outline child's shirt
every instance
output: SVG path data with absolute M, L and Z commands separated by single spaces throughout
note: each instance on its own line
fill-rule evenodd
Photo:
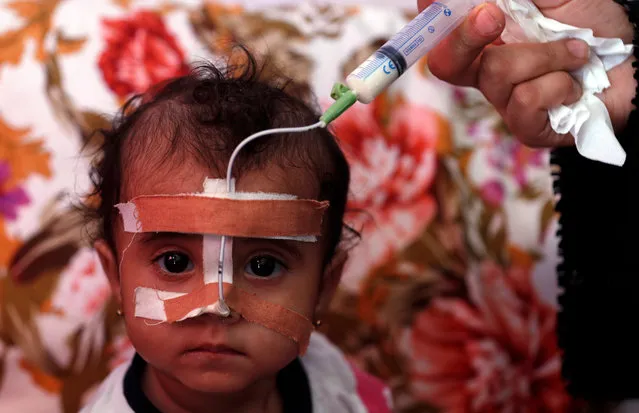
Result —
M 391 413 L 390 391 L 380 381 L 354 368 L 344 357 L 340 350 L 319 333 L 312 333 L 307 352 L 304 356 L 295 360 L 281 371 L 277 377 L 277 386 L 282 399 L 283 413 Z M 131 361 L 120 366 L 109 375 L 92 398 L 92 402 L 83 409 L 80 413 L 161 413 L 148 399 L 142 389 L 142 378 L 146 363 L 140 356 L 136 355 Z

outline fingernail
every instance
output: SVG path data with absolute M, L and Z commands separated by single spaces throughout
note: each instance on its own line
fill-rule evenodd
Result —
M 588 58 L 590 53 L 590 49 L 588 45 L 584 41 L 575 39 L 567 42 L 567 47 L 571 54 L 576 57 L 580 59 Z
M 501 25 L 499 20 L 499 16 L 493 14 L 494 12 L 490 7 L 486 7 L 484 4 L 478 12 L 476 16 L 475 22 L 477 30 L 483 35 L 489 35 L 494 33 L 499 30 Z

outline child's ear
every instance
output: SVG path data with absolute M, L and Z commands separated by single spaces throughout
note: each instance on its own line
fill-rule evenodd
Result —
M 323 277 L 321 282 L 316 310 L 316 314 L 320 315 L 327 311 L 328 311 L 331 302 L 341 280 L 345 264 L 348 258 L 348 253 L 345 251 L 338 251 L 324 271 Z
M 107 276 L 113 296 L 116 298 L 118 304 L 121 304 L 120 284 L 118 267 L 114 253 L 112 249 L 105 240 L 101 239 L 94 242 L 94 247 L 99 257 L 103 269 Z

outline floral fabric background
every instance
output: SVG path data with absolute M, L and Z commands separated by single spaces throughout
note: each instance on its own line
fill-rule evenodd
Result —
M 349 222 L 363 233 L 363 241 L 353 250 L 339 294 L 323 330 L 358 366 L 382 379 L 391 387 L 397 412 L 569 412 L 577 406 L 564 392 L 555 333 L 555 217 L 547 152 L 525 149 L 511 137 L 497 115 L 476 92 L 444 85 L 428 72 L 425 58 L 373 104 L 355 106 L 333 125 L 351 164 L 353 180 L 350 210 Z M 154 83 L 186 72 L 193 61 L 229 56 L 231 42 L 241 42 L 268 61 L 267 73 L 281 70 L 302 88 L 317 94 L 321 106 L 329 105 L 329 89 L 414 15 L 393 7 L 298 4 L 252 8 L 213 2 L 101 0 L 4 1 L 0 13 L 0 412 L 76 412 L 102 378 L 133 354 L 111 303 L 107 283 L 86 235 L 90 230 L 73 207 L 90 188 L 86 169 L 101 138 L 90 131 L 104 124 L 130 94 L 142 91 Z

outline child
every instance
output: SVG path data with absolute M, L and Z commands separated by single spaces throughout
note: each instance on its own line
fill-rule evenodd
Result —
M 271 135 L 248 145 L 239 155 L 232 170 L 237 192 L 291 194 L 299 200 L 328 201 L 316 243 L 273 238 L 233 236 L 232 257 L 222 269 L 232 272 L 223 287 L 244 291 L 242 306 L 233 304 L 229 291 L 230 315 L 222 315 L 207 302 L 203 312 L 183 311 L 180 319 L 169 321 L 167 306 L 156 319 L 149 315 L 159 308 L 142 300 L 139 290 L 152 291 L 150 300 L 165 300 L 169 291 L 180 291 L 173 298 L 201 289 L 202 273 L 206 274 L 206 244 L 211 236 L 178 231 L 136 233 L 127 228 L 127 219 L 146 219 L 168 228 L 188 226 L 197 221 L 204 225 L 215 225 L 216 216 L 238 213 L 231 207 L 179 217 L 181 208 L 157 207 L 146 217 L 141 209 L 126 219 L 122 205 L 134 205 L 135 200 L 181 199 L 182 195 L 202 192 L 202 183 L 226 178 L 225 171 L 232 151 L 243 139 L 256 132 L 270 128 L 305 126 L 317 122 L 318 115 L 301 101 L 285 93 L 283 89 L 259 82 L 255 61 L 247 54 L 247 64 L 241 74 L 236 70 L 221 71 L 207 64 L 189 75 L 167 83 L 142 97 L 138 106 L 126 105 L 121 116 L 105 134 L 104 153 L 91 174 L 101 200 L 96 212 L 103 230 L 95 244 L 136 353 L 133 361 L 114 370 L 84 409 L 83 413 L 172 412 L 312 412 L 321 413 L 391 411 L 381 403 L 372 408 L 358 395 L 362 383 L 339 351 L 318 333 L 311 333 L 307 351 L 300 334 L 282 332 L 289 317 L 318 321 L 339 281 L 345 254 L 339 249 L 349 182 L 349 167 L 334 137 L 324 128 L 297 135 Z M 378 400 L 389 399 L 380 386 Z M 230 222 L 242 226 L 245 220 L 234 218 Z M 200 194 L 188 200 L 202 200 Z M 282 227 L 295 226 L 284 221 Z

